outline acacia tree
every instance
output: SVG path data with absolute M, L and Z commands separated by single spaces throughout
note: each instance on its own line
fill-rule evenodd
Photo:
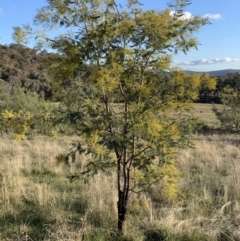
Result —
M 64 96 L 65 103 L 64 115 L 81 135 L 87 145 L 88 152 L 93 155 L 92 161 L 87 164 L 85 172 L 115 168 L 116 174 L 116 184 L 118 195 L 118 231 L 121 236 L 123 232 L 123 227 L 127 212 L 129 196 L 132 192 L 146 191 L 152 184 L 162 179 L 164 175 L 164 166 L 173 164 L 175 150 L 188 144 L 192 125 L 191 119 L 183 114 L 187 109 L 190 102 L 197 98 L 199 89 L 201 85 L 201 77 L 197 75 L 191 76 L 177 69 L 171 69 L 171 53 L 183 52 L 187 53 L 190 48 L 197 46 L 197 41 L 193 35 L 200 27 L 208 23 L 207 19 L 196 16 L 186 19 L 183 14 L 184 8 L 191 2 L 187 0 L 179 0 L 164 11 L 143 10 L 137 0 L 129 0 L 126 7 L 122 8 L 115 0 L 47 0 L 48 5 L 39 10 L 35 19 L 35 23 L 51 28 L 58 26 L 72 29 L 71 31 L 51 39 L 42 34 L 47 43 L 61 55 L 52 55 L 49 66 L 55 78 L 55 89 L 68 79 L 70 93 Z M 213 89 L 215 83 L 209 78 L 204 84 Z

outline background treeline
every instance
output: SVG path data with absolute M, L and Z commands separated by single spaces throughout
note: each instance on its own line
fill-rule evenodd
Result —
M 216 89 L 214 90 L 204 90 L 200 91 L 199 99 L 198 99 L 197 103 L 222 103 L 222 100 L 221 95 L 224 91 L 225 88 L 231 88 L 235 90 L 235 91 L 239 91 L 240 89 L 240 73 L 238 72 L 234 73 L 229 73 L 225 75 L 220 76 L 216 76 Z
M 0 81 L 3 85 L 6 90 L 10 90 L 22 87 L 26 89 L 43 95 L 47 99 L 54 100 L 58 100 L 60 96 L 59 95 L 60 93 L 53 90 L 54 88 L 51 83 L 52 78 L 46 67 L 48 60 L 52 55 L 44 51 L 38 53 L 36 49 L 32 49 L 19 44 L 10 44 L 9 46 L 5 45 L 0 45 Z M 230 87 L 236 90 L 240 90 L 240 73 L 229 73 L 225 75 L 216 76 L 217 84 L 215 90 L 200 90 L 199 99 L 195 102 L 200 103 L 221 103 L 221 94 L 225 87 Z M 66 82 L 61 84 L 63 85 L 63 90 L 68 87 L 68 81 L 64 81 Z M 60 58 L 62 56 L 57 56 Z

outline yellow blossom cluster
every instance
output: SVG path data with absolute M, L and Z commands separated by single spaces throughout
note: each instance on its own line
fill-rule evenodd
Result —
M 12 133 L 13 133 L 13 138 L 17 140 L 22 140 L 26 138 L 26 134 L 27 134 L 30 128 L 30 124 L 32 120 L 32 114 L 28 111 L 22 111 L 22 110 L 14 112 L 15 111 L 9 110 L 4 110 L 1 114 L 3 122 L 3 129 Z

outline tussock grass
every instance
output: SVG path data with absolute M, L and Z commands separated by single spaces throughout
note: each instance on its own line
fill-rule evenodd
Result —
M 67 165 L 56 162 L 56 156 L 69 150 L 71 142 L 77 139 L 77 137 L 49 137 L 37 136 L 32 139 L 19 142 L 13 140 L 6 135 L 1 137 L 0 146 L 0 240 L 34 240 L 39 241 L 56 240 L 61 241 L 70 240 L 118 240 L 115 232 L 116 228 L 117 198 L 115 186 L 115 173 L 104 174 L 100 173 L 89 179 L 79 178 L 71 183 L 67 176 L 77 174 L 88 157 L 82 155 L 77 157 L 76 163 Z M 203 136 L 197 135 L 195 139 L 195 149 L 179 150 L 176 163 L 181 175 L 178 184 L 178 196 L 173 199 L 161 199 L 161 189 L 155 186 L 149 193 L 132 195 L 129 204 L 129 214 L 126 221 L 125 236 L 122 240 L 142 240 L 201 241 L 208 240 L 217 241 L 240 240 L 240 167 L 239 162 L 240 152 L 239 148 L 240 138 L 236 135 L 215 135 Z

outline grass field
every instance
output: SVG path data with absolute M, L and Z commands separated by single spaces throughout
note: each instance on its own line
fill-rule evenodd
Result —
M 218 128 L 220 127 L 220 123 L 218 119 L 216 117 L 213 111 L 212 110 L 213 106 L 218 107 L 216 108 L 221 108 L 221 105 L 217 104 L 213 105 L 214 104 L 206 104 L 196 103 L 193 105 L 193 109 L 192 112 L 193 116 L 197 117 L 198 118 L 202 121 L 207 125 L 212 128 Z
M 100 173 L 89 180 L 81 179 L 71 182 L 67 177 L 77 172 L 81 167 L 81 163 L 87 158 L 81 155 L 74 166 L 65 166 L 65 164 L 57 164 L 55 157 L 60 153 L 66 152 L 70 147 L 69 143 L 77 138 L 71 137 L 48 138 L 39 136 L 33 139 L 20 142 L 9 139 L 7 135 L 1 139 L 0 146 L 0 240 L 93 240 L 117 240 L 115 235 L 116 225 L 116 200 L 114 172 L 107 175 Z M 178 189 L 179 196 L 172 200 L 162 199 L 161 188 L 155 186 L 151 192 L 133 197 L 130 203 L 129 212 L 126 225 L 126 240 L 186 240 L 190 241 L 203 240 L 222 241 L 229 240 L 240 240 L 240 169 L 239 162 L 240 152 L 239 148 L 240 138 L 236 135 L 224 135 L 205 136 L 197 135 L 195 139 L 195 149 L 180 150 L 177 156 L 177 165 L 181 174 Z
M 71 147 L 70 143 L 79 139 L 75 136 L 64 136 L 52 137 L 36 136 L 20 142 L 13 140 L 7 135 L 2 134 L 0 142 L 0 241 L 19 241 L 29 240 L 40 241 L 71 241 L 75 240 L 92 241 L 111 241 L 118 240 L 116 234 L 116 207 L 117 197 L 115 185 L 115 171 L 106 174 L 100 173 L 89 179 L 79 178 L 71 182 L 69 177 L 79 173 L 83 164 L 89 157 L 80 155 L 72 166 L 56 162 L 56 156 L 62 153 L 66 153 Z M 178 195 L 174 198 L 164 198 L 162 186 L 157 184 L 147 193 L 132 196 L 130 201 L 129 212 L 126 223 L 125 236 L 122 240 L 129 241 L 153 241 L 157 240 L 180 241 L 240 241 L 240 167 L 239 163 L 240 153 L 239 146 L 240 138 L 237 134 L 213 135 L 206 134 L 202 135 L 194 135 L 194 149 L 179 150 L 176 156 L 176 164 L 180 174 L 177 186 Z M 193 115 L 201 117 L 203 122 L 216 126 L 216 119 L 211 109 L 213 105 L 194 104 Z

